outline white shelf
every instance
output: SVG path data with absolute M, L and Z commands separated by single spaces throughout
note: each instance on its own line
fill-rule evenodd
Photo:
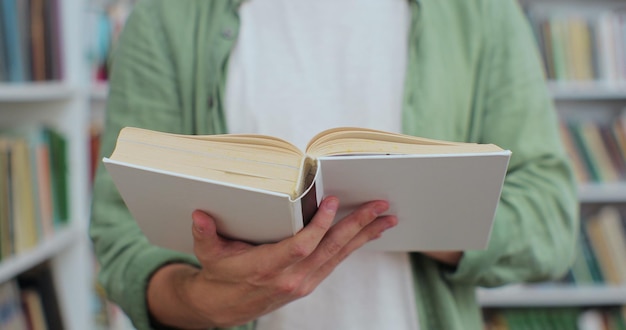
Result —
M 0 83 L 0 103 L 35 102 L 44 102 L 70 99 L 76 91 L 64 83 L 60 82 L 43 82 L 41 83 Z
M 0 283 L 15 277 L 21 273 L 42 262 L 55 256 L 65 249 L 73 245 L 79 239 L 82 234 L 77 226 L 68 226 L 68 227 L 58 230 L 53 237 L 45 240 L 31 250 L 18 255 L 12 256 L 0 262 Z
M 579 201 L 589 203 L 613 203 L 626 202 L 626 182 L 617 182 L 615 183 L 599 183 L 581 184 L 578 189 Z
M 569 82 L 549 82 L 548 87 L 553 97 L 557 100 L 591 101 L 614 100 L 626 100 L 626 84 L 609 84 L 598 82 L 575 83 Z
M 539 287 L 525 286 L 512 286 L 503 288 L 491 289 L 477 289 L 477 298 L 480 305 L 484 307 L 528 307 L 567 306 L 597 306 L 620 305 L 626 305 L 626 286 L 543 286 Z
M 68 190 L 68 211 L 71 216 L 69 227 L 58 230 L 55 235 L 28 251 L 0 261 L 0 281 L 7 281 L 19 276 L 25 271 L 45 261 L 49 261 L 57 297 L 56 302 L 60 310 L 64 329 L 72 330 L 95 329 L 92 317 L 93 273 L 93 257 L 87 233 L 89 217 L 89 178 L 88 139 L 90 83 L 88 79 L 88 63 L 85 53 L 85 44 L 89 37 L 84 25 L 85 9 L 86 0 L 59 0 L 55 10 L 60 19 L 58 23 L 60 59 L 63 81 L 11 83 L 0 83 L 0 122 L 2 127 L 7 127 L 45 123 L 54 127 L 67 140 Z
M 107 97 L 109 88 L 108 89 L 108 84 L 105 82 L 96 82 L 98 83 L 94 83 L 91 89 L 91 100 L 94 101 L 105 101 Z

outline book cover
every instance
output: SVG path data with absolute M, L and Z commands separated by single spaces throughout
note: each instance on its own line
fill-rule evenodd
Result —
M 61 134 L 53 129 L 45 129 L 45 138 L 48 143 L 49 155 L 49 162 L 51 174 L 51 180 L 52 198 L 54 214 L 54 226 L 58 227 L 66 224 L 71 216 L 69 202 L 70 191 L 69 182 L 68 148 L 66 138 Z
M 316 182 L 318 204 L 324 196 L 339 196 L 340 206 L 336 219 L 340 219 L 358 206 L 370 200 L 384 199 L 390 202 L 390 210 L 386 213 L 396 215 L 399 221 L 397 226 L 386 231 L 380 239 L 368 243 L 367 249 L 391 251 L 460 250 L 486 248 L 509 159 L 509 151 L 486 154 L 406 155 L 387 156 L 371 155 L 332 156 L 320 158 L 320 177 Z
M 619 285 L 626 282 L 626 236 L 618 210 L 612 206 L 605 206 L 595 215 L 585 221 L 585 228 L 588 234 L 591 245 L 595 253 L 604 278 L 606 283 Z
M 4 31 L 4 24 L 0 22 L 0 82 L 4 82 L 9 80 L 8 74 L 7 53 L 6 39 Z M 4 17 L 3 12 L 3 6 L 4 5 L 0 4 L 0 18 Z
M 12 279 L 0 284 L 0 329 L 27 329 L 27 325 L 21 301 L 19 288 L 16 280 Z
M 12 206 L 13 208 L 11 197 L 12 184 L 11 182 L 12 178 L 10 168 L 11 161 L 10 152 L 10 146 L 9 142 L 6 138 L 0 137 L 0 260 L 5 259 L 13 254 L 12 247 L 12 238 L 13 236 L 11 226 L 12 212 Z
M 4 16 L 0 18 L 0 24 L 3 24 L 3 29 L 5 40 L 5 44 L 8 80 L 11 82 L 21 82 L 26 80 L 24 69 L 25 65 L 21 44 L 23 36 L 20 35 L 21 31 L 19 22 L 17 18 L 18 14 L 18 9 L 17 0 L 0 0 L 1 12 Z
M 399 225 L 389 230 L 378 240 L 368 243 L 367 248 L 376 250 L 402 251 L 480 249 L 487 246 L 511 151 L 502 151 L 483 154 L 374 155 L 360 155 L 319 157 L 315 181 L 301 197 L 292 200 L 289 195 L 235 185 L 131 164 L 107 158 L 103 160 L 129 210 L 146 236 L 153 244 L 185 252 L 192 252 L 191 213 L 196 209 L 205 210 L 216 219 L 219 232 L 225 236 L 255 243 L 274 242 L 293 235 L 302 228 L 323 197 L 333 195 L 339 198 L 341 207 L 337 219 L 351 211 L 358 205 L 376 199 L 387 199 L 391 205 L 390 213 L 398 215 Z

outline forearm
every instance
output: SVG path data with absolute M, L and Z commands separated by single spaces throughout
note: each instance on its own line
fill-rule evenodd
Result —
M 214 326 L 205 316 L 195 312 L 195 309 L 190 304 L 189 296 L 188 292 L 192 291 L 193 278 L 199 274 L 199 269 L 187 264 L 169 264 L 159 269 L 152 277 L 148 285 L 146 297 L 149 311 L 153 322 L 159 325 L 188 329 L 206 329 Z

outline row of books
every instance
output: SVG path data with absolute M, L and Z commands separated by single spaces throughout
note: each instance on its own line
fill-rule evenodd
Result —
M 571 159 L 577 179 L 580 183 L 599 182 L 607 183 L 626 180 L 626 117 L 621 116 L 610 122 L 601 122 L 589 120 L 565 121 L 561 122 L 560 132 L 567 152 Z
M 558 329 L 568 330 L 572 329 L 585 330 L 626 330 L 626 307 L 620 307 L 594 308 L 565 307 L 553 308 L 513 308 L 484 310 L 483 312 L 485 319 L 485 330 L 535 330 Z
M 624 210 L 612 205 L 604 205 L 595 212 L 588 215 L 583 216 L 579 238 L 575 250 L 575 260 L 564 281 L 582 286 L 602 284 L 617 285 L 626 285 L 626 215 Z
M 555 9 L 546 9 L 544 5 L 540 4 L 528 8 L 527 13 L 535 34 L 545 65 L 546 76 L 551 80 L 572 82 L 599 81 L 619 85 L 626 82 L 626 12 L 622 8 L 592 7 L 559 7 Z
M 113 0 L 104 5 L 95 6 L 87 11 L 89 26 L 87 30 L 88 55 L 92 71 L 92 79 L 97 82 L 107 81 L 108 77 L 107 61 L 111 52 L 114 47 L 134 4 L 135 0 Z
M 56 298 L 57 297 L 50 272 L 42 266 L 38 266 L 19 278 L 12 279 L 0 284 L 0 329 L 7 330 L 41 330 L 64 329 Z
M 62 68 L 61 35 L 58 8 L 58 0 L 2 0 L 0 4 L 0 82 L 14 82 L 60 80 L 62 76 Z
M 0 132 L 0 260 L 23 252 L 37 245 L 39 241 L 53 234 L 55 230 L 67 222 L 69 217 L 68 177 L 66 141 L 62 135 L 46 127 L 34 126 L 18 128 L 7 131 Z

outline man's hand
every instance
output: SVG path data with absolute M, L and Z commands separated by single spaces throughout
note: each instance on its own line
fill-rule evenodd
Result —
M 227 327 L 246 323 L 310 293 L 351 253 L 373 239 L 380 237 L 383 231 L 398 224 L 394 216 L 378 217 L 389 208 L 388 202 L 378 201 L 367 203 L 331 227 L 338 205 L 338 199 L 331 197 L 325 199 L 309 224 L 294 236 L 277 243 L 255 246 L 222 238 L 217 234 L 213 219 L 205 213 L 196 210 L 193 215 L 194 252 L 201 264 L 201 270 L 182 264 L 167 265 L 156 272 L 149 283 L 147 295 L 149 309 L 154 318 L 162 324 L 186 328 Z

